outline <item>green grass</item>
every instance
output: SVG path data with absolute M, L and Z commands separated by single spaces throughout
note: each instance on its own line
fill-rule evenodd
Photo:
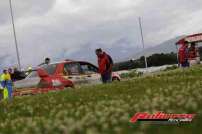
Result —
M 28 96 L 15 98 L 12 102 L 1 102 L 0 107 L 0 133 L 4 134 L 8 133 L 9 134 L 15 133 L 16 134 L 42 133 L 49 134 L 53 133 L 55 134 L 60 133 L 64 134 L 75 133 L 86 133 L 90 134 L 103 133 L 116 133 L 125 134 L 129 133 L 146 134 L 193 134 L 199 134 L 201 130 L 202 124 L 202 67 L 198 66 L 191 69 L 182 70 L 180 69 L 160 73 L 160 74 L 143 77 L 136 77 L 129 80 L 106 85 L 88 86 L 76 89 L 68 89 L 64 91 L 33 96 Z M 196 113 L 197 115 L 192 123 L 173 125 L 158 125 L 142 122 L 138 122 L 134 124 L 129 122 L 130 118 L 137 112 L 146 112 L 153 113 L 157 111 L 162 111 L 168 113 Z

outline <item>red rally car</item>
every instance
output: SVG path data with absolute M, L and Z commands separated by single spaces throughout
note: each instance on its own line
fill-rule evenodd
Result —
M 50 65 L 45 65 L 40 67 L 35 70 L 23 80 L 17 81 L 14 84 L 14 96 L 16 96 L 28 94 L 32 94 L 43 93 L 51 91 L 62 90 L 66 87 L 73 87 L 77 85 L 86 84 L 97 84 L 102 83 L 100 74 L 98 72 L 98 68 L 94 65 L 90 63 L 82 61 L 77 61 L 67 60 L 61 62 L 49 64 Z M 116 73 L 112 72 L 112 80 L 115 81 L 120 81 L 120 76 Z

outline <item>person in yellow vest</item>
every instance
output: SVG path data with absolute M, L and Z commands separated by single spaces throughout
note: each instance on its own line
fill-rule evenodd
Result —
M 5 99 L 10 98 L 8 99 L 12 99 L 12 84 L 11 77 L 7 70 L 3 70 L 3 74 L 1 76 L 1 85 L 3 88 L 3 98 Z

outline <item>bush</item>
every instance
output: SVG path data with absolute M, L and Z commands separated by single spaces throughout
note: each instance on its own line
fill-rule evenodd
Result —
M 138 72 L 136 71 L 138 70 L 132 70 L 132 71 L 128 73 L 124 73 L 119 76 L 122 78 L 131 78 L 138 77 L 142 75 L 142 73 Z

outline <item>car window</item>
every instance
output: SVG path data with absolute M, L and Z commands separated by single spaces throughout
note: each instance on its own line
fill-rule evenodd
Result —
M 90 64 L 86 63 L 80 63 L 81 65 L 80 64 L 82 72 L 85 73 L 97 73 L 98 71 L 98 69 L 94 66 Z
M 98 68 L 94 66 L 89 64 L 89 66 L 88 66 L 90 71 L 94 72 L 98 72 Z
M 44 65 L 43 68 L 49 75 L 53 75 L 55 72 L 57 64 L 51 64 L 49 65 Z
M 64 67 L 64 74 L 67 75 L 79 75 L 80 73 L 80 67 L 78 63 L 67 63 L 69 64 L 65 64 Z

